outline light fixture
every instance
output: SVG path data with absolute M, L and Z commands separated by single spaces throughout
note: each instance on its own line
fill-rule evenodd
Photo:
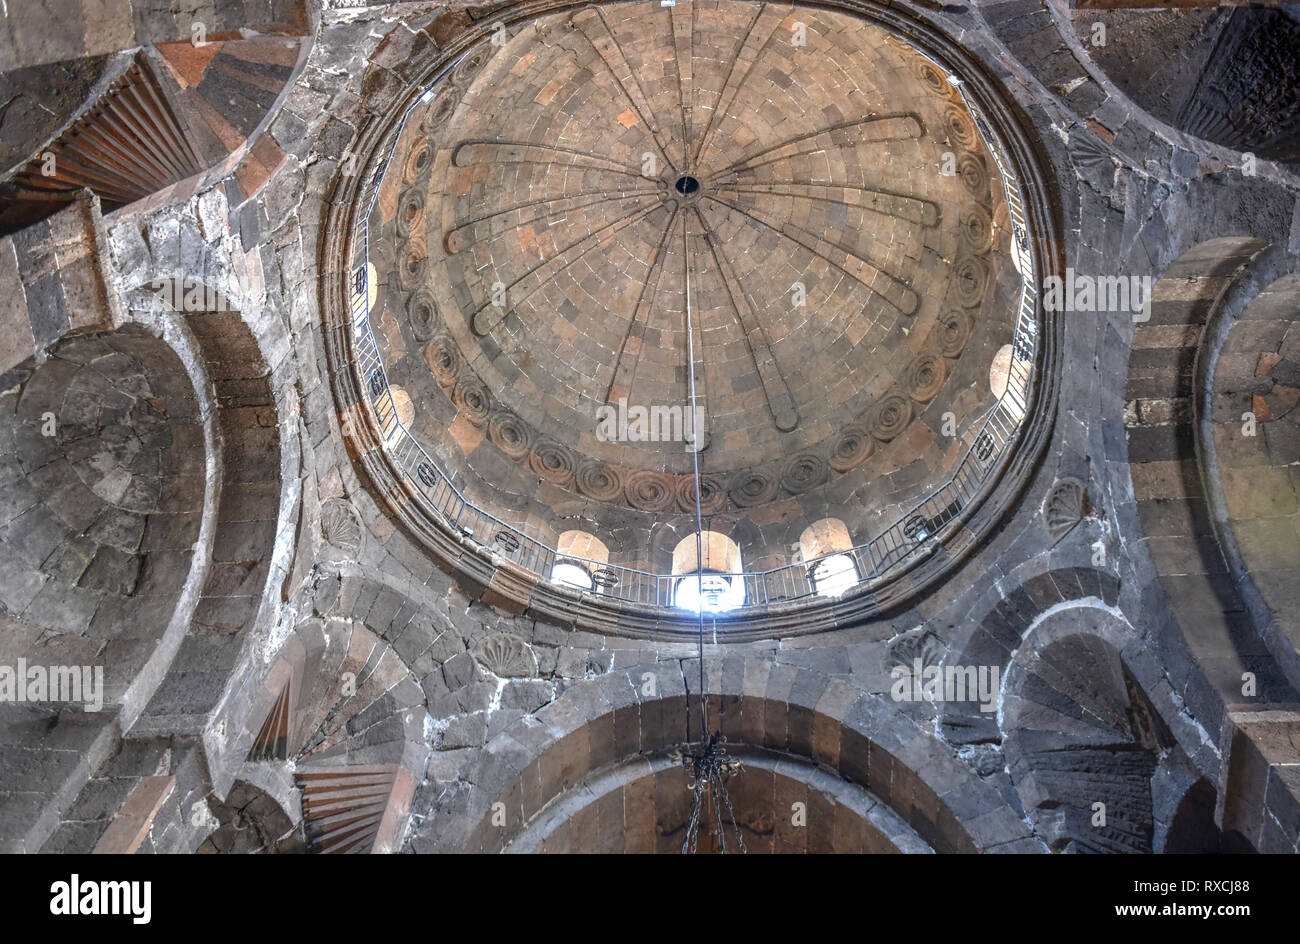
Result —
M 740 761 L 729 757 L 725 748 L 725 739 L 720 732 L 713 732 L 705 741 L 698 743 L 689 742 L 673 751 L 669 756 L 676 762 L 681 764 L 686 772 L 688 789 L 692 794 L 691 808 L 681 852 L 688 855 L 697 852 L 702 816 L 708 811 L 713 823 L 712 834 L 717 837 L 720 853 L 728 853 L 724 816 L 729 821 L 736 840 L 736 850 L 744 854 L 747 850 L 725 784 L 726 779 L 742 770 Z

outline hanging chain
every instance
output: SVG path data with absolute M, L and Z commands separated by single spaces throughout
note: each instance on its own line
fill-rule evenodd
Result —
M 705 688 L 704 649 L 705 627 L 703 585 L 703 524 L 699 451 L 699 415 L 695 372 L 696 368 L 692 299 L 690 237 L 687 213 L 682 213 L 682 243 L 685 289 L 685 313 L 692 440 L 691 444 L 696 525 L 695 537 L 696 551 L 695 586 L 698 614 L 698 637 L 699 683 L 697 697 L 699 708 L 701 739 L 696 751 L 689 742 L 689 702 L 687 730 L 688 742 L 675 754 L 686 769 L 693 798 L 682 852 L 697 852 L 701 814 L 706 790 L 713 805 L 715 827 L 721 853 L 727 852 L 722 807 L 725 802 L 740 852 L 746 851 L 734 810 L 724 783 L 725 778 L 740 771 L 740 762 L 728 760 L 721 732 L 709 734 Z M 690 129 L 685 127 L 684 155 L 691 154 Z M 681 173 L 688 174 L 693 169 L 684 166 Z

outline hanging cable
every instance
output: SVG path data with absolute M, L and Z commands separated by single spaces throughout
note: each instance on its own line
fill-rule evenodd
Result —
M 727 852 L 723 823 L 723 802 L 728 812 L 740 852 L 747 852 L 739 825 L 724 783 L 725 778 L 740 770 L 739 762 L 727 758 L 721 732 L 709 734 L 704 664 L 703 524 L 698 425 L 699 413 L 695 372 L 696 366 L 692 299 L 690 237 L 687 213 L 682 213 L 682 242 L 690 407 L 696 544 L 695 597 L 697 606 L 699 679 L 698 693 L 701 738 L 696 750 L 690 743 L 689 699 L 687 705 L 687 742 L 675 754 L 687 770 L 692 801 L 682 853 L 697 852 L 702 807 L 709 802 L 712 806 L 714 827 L 720 852 Z M 688 160 L 692 149 L 689 124 L 684 121 L 684 153 Z M 691 168 L 683 167 L 682 175 L 690 175 Z M 716 617 L 712 617 L 716 644 Z M 693 51 L 694 23 L 692 22 L 692 55 Z
M 697 600 L 698 620 L 699 693 L 702 741 L 708 739 L 707 708 L 704 693 L 704 613 L 702 580 L 703 570 L 703 540 L 702 509 L 699 458 L 698 410 L 696 389 L 693 316 L 691 298 L 691 283 L 688 214 L 682 213 L 683 242 L 683 257 L 685 273 L 685 311 L 688 348 L 688 370 L 692 440 L 691 447 L 693 466 L 694 502 L 696 522 L 696 580 L 695 595 Z

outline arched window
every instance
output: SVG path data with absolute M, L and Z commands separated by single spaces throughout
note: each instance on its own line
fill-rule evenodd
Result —
M 414 424 L 415 410 L 410 395 L 400 385 L 389 385 L 386 395 L 381 394 L 374 404 L 376 415 L 387 442 L 391 445 L 399 441 L 405 430 L 409 430 Z
M 674 583 L 674 606 L 693 612 L 716 613 L 728 611 L 743 605 L 746 597 L 739 546 L 728 537 L 717 532 L 705 531 L 697 535 L 693 534 L 679 542 L 674 550 L 672 573 L 681 576 Z
M 1015 350 L 1012 344 L 1005 344 L 997 351 L 990 366 L 989 381 L 991 391 L 996 399 L 1002 401 L 1013 380 L 1013 360 L 1015 356 Z M 1011 396 L 1005 399 L 1004 406 L 1014 419 L 1018 421 L 1024 417 L 1023 403 L 1026 392 L 1023 388 L 1023 380 L 1016 383 Z M 1024 372 L 1020 372 L 1015 376 L 1022 377 Z
M 609 551 L 605 544 L 589 533 L 579 530 L 568 530 L 559 536 L 556 547 L 556 558 L 550 575 L 553 582 L 590 592 L 600 592 L 601 583 L 596 578 L 597 572 L 602 571 L 609 558 Z
M 859 583 L 860 575 L 856 562 L 850 553 L 853 543 L 846 526 L 840 519 L 826 518 L 811 524 L 801 535 L 799 543 L 802 558 L 808 565 L 808 577 L 815 593 L 820 596 L 838 597 Z

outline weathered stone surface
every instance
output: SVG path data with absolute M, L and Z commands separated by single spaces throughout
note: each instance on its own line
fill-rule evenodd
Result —
M 493 21 L 489 7 L 393 19 L 327 9 L 305 67 L 276 109 L 298 54 L 275 40 L 206 68 L 179 42 L 168 59 L 212 108 L 238 97 L 225 154 L 266 118 L 270 130 L 205 185 L 100 221 L 102 237 L 73 213 L 0 238 L 0 315 L 15 328 L 0 336 L 0 662 L 105 666 L 105 711 L 98 725 L 72 710 L 3 715 L 0 838 L 24 836 L 46 851 L 90 851 L 119 819 L 140 851 L 254 851 L 303 823 L 294 770 L 383 769 L 390 787 L 379 807 L 397 845 L 415 850 L 676 851 L 684 834 L 690 799 L 669 752 L 698 731 L 701 698 L 694 626 L 591 594 L 566 604 L 486 525 L 465 542 L 406 488 L 382 485 L 380 447 L 347 362 L 356 334 L 320 309 L 355 265 L 338 255 L 336 210 L 353 200 L 345 160 L 449 43 Z M 744 769 L 728 785 L 753 851 L 1217 850 L 1230 820 L 1259 851 L 1295 851 L 1297 787 L 1271 712 L 1297 699 L 1296 500 L 1296 291 L 1267 246 L 1296 250 L 1297 190 L 1269 161 L 1290 113 L 1243 112 L 1223 149 L 1163 128 L 1209 128 L 1191 72 L 1224 78 L 1212 49 L 1244 49 L 1227 89 L 1286 88 L 1293 75 L 1254 68 L 1270 28 L 1240 24 L 1249 11 L 1100 12 L 1116 42 L 1095 48 L 1054 10 L 1016 1 L 984 7 L 965 44 L 1008 83 L 1041 145 L 1063 261 L 1079 274 L 1158 277 L 1150 313 L 1074 311 L 1061 321 L 1050 441 L 994 524 L 975 517 L 945 549 L 957 564 L 943 583 L 909 585 L 888 618 L 855 618 L 849 595 L 810 622 L 805 599 L 775 603 L 763 639 L 729 640 L 729 621 L 706 622 L 704 704 Z M 924 139 L 890 139 L 860 161 L 846 125 L 761 166 L 749 189 L 858 183 L 943 202 L 937 244 L 895 203 L 863 207 L 857 193 L 745 194 L 702 186 L 737 206 L 704 205 L 693 247 L 731 260 L 694 268 L 692 309 L 707 355 L 696 378 L 711 412 L 701 502 L 753 572 L 789 564 L 806 528 L 833 517 L 864 541 L 952 472 L 989 405 L 988 372 L 1001 343 L 985 310 L 968 323 L 963 298 L 1015 313 L 1010 220 L 965 118 L 946 114 L 952 88 L 896 42 L 817 11 L 817 55 L 872 66 L 848 99 L 795 60 L 776 13 L 756 15 L 777 60 L 720 103 L 750 19 L 722 5 L 706 52 L 678 8 L 653 8 L 654 36 L 639 37 L 635 15 L 603 25 L 589 13 L 545 37 L 512 26 L 506 47 L 473 46 L 411 131 L 449 146 L 425 160 L 403 141 L 373 220 L 371 330 L 408 402 L 392 405 L 470 496 L 547 543 L 571 527 L 600 539 L 614 564 L 659 571 L 695 525 L 690 453 L 594 440 L 594 395 L 636 383 L 648 402 L 684 402 L 681 250 L 668 243 L 644 315 L 620 278 L 648 286 L 668 212 L 570 260 L 566 244 L 627 213 L 606 199 L 639 184 L 640 156 L 717 120 L 716 168 L 808 128 L 851 122 L 892 87 L 940 104 Z M 47 62 L 188 37 L 172 12 L 83 3 L 66 9 L 67 29 L 39 38 L 14 4 L 0 46 Z M 500 136 L 571 146 L 559 175 L 532 176 L 504 156 L 449 154 L 478 114 Z M 896 672 L 921 666 L 998 675 L 995 712 L 973 699 L 900 699 Z M 209 281 L 238 311 L 171 312 L 139 287 L 176 272 Z M 397 231 L 408 246 L 438 247 L 450 291 L 426 309 L 408 302 Z M 882 272 L 905 272 L 918 309 L 889 323 L 865 310 L 898 286 L 864 283 L 839 267 L 867 254 Z M 96 246 L 114 299 L 144 332 L 91 321 Z M 835 381 L 867 349 L 887 355 L 866 403 Z M 467 327 L 499 277 L 518 305 L 481 339 Z M 290 5 L 217 3 L 209 26 L 235 29 Z M 175 791 L 140 816 L 128 799 L 150 777 L 176 778 Z M 463 253 L 443 251 L 443 228 L 517 203 L 532 206 L 469 224 Z M 755 326 L 761 326 L 800 425 L 790 419 Z M 466 571 L 454 580 L 428 551 L 430 533 Z M 928 173 L 949 147 L 958 151 L 958 176 Z M 793 831 L 784 810 L 807 801 L 810 828 Z M 951 300 L 941 290 L 946 266 L 962 271 Z M 1107 804 L 1109 827 L 1090 825 L 1091 803 Z M 786 304 L 801 275 L 811 307 Z M 1080 501 L 1046 500 L 1067 479 Z M 1157 54 L 1190 35 L 1189 56 Z M 426 349 L 449 335 L 459 358 Z M 538 200 L 564 207 L 545 227 Z

